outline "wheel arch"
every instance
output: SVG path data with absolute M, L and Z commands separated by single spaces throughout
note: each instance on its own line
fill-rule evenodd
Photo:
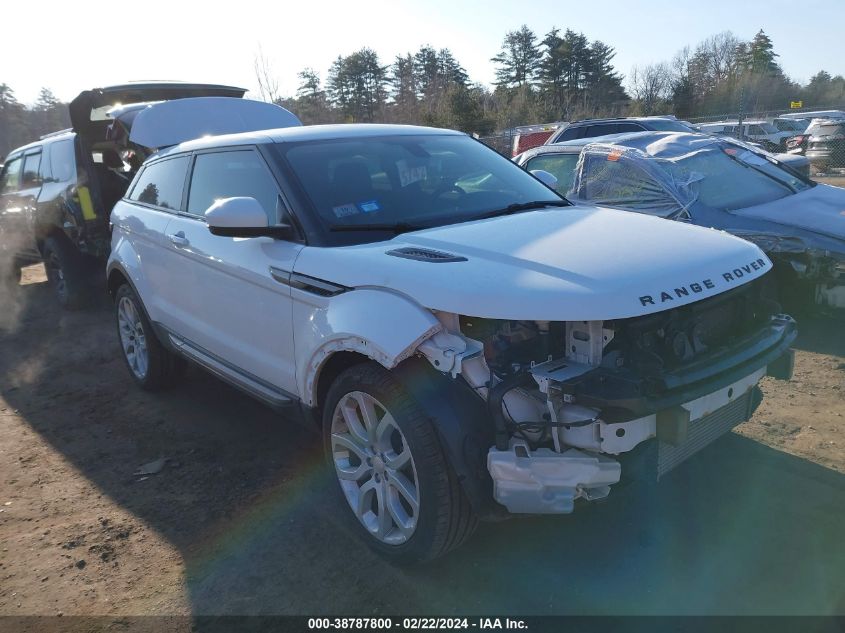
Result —
M 134 287 L 129 277 L 119 265 L 114 265 L 109 268 L 107 275 L 107 288 L 109 294 L 113 300 L 120 286 L 126 283 L 133 287 L 134 291 Z
M 344 293 L 320 304 L 306 307 L 301 304 L 295 309 L 294 324 L 301 324 L 294 333 L 298 388 L 303 404 L 310 407 L 319 407 L 321 383 L 326 375 L 326 367 L 332 370 L 354 360 L 373 360 L 390 370 L 414 354 L 421 343 L 444 328 L 431 311 L 425 309 L 402 295 L 378 289 L 360 289 Z
M 321 414 L 329 389 L 339 374 L 351 367 L 368 362 L 372 360 L 367 356 L 356 351 L 340 350 L 328 356 L 318 369 L 314 379 L 314 395 L 312 405 L 318 414 L 315 419 L 321 420 Z

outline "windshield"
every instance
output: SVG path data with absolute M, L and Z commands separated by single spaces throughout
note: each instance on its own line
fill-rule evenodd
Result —
M 729 211 L 767 203 L 807 189 L 811 185 L 796 175 L 761 155 L 731 144 L 725 144 L 711 150 L 697 152 L 672 164 L 674 169 L 686 173 L 699 172 L 702 176 L 698 183 L 698 201 L 714 209 Z
M 762 122 L 757 125 L 767 134 L 773 134 L 778 132 L 778 129 L 771 123 L 766 122 Z
M 313 141 L 279 146 L 326 230 L 386 230 L 401 227 L 405 230 L 463 222 L 510 206 L 535 202 L 561 205 L 562 198 L 509 160 L 469 137 L 454 135 L 398 135 L 396 136 Z
M 675 120 L 651 119 L 647 121 L 648 127 L 655 131 L 686 132 L 692 131 L 692 128 Z

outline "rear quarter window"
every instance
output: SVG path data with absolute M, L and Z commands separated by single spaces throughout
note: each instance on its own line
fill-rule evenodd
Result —
M 813 126 L 807 131 L 810 135 L 818 137 L 833 136 L 839 136 L 845 134 L 845 122 L 827 122 L 829 123 L 824 123 Z
M 180 210 L 189 159 L 186 155 L 155 162 L 146 166 L 138 176 L 129 198 L 132 201 L 150 205 L 169 210 Z

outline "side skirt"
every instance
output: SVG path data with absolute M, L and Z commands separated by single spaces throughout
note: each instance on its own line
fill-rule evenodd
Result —
M 163 335 L 159 339 L 167 341 L 168 346 L 175 352 L 224 381 L 275 409 L 298 409 L 298 398 L 235 366 L 192 342 L 157 324 L 157 328 Z

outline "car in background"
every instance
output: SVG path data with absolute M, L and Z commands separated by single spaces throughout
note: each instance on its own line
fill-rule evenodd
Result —
M 806 149 L 804 153 L 816 170 L 823 172 L 832 167 L 837 168 L 845 167 L 845 119 L 816 119 L 810 126 L 806 132 Z
M 706 135 L 650 132 L 614 135 L 596 139 L 574 141 L 533 149 L 513 159 L 527 170 L 549 172 L 557 181 L 557 190 L 573 201 L 614 207 L 724 230 L 757 243 L 774 260 L 782 296 L 797 308 L 816 305 L 845 309 L 845 189 L 815 183 L 783 162 L 788 155 L 772 155 L 735 140 Z
M 772 120 L 772 123 L 778 131 L 785 132 L 792 134 L 800 134 L 804 132 L 810 124 L 812 119 L 810 118 L 802 118 L 798 119 L 794 118 L 789 118 L 777 117 Z
M 511 134 L 513 137 L 511 144 L 511 151 L 510 156 L 514 156 L 535 147 L 541 146 L 546 143 L 556 130 L 568 123 L 565 122 L 556 122 L 552 123 L 521 126 L 505 131 L 505 135 Z
M 561 126 L 544 144 L 549 145 L 566 141 L 586 138 L 590 138 L 612 134 L 643 131 L 650 131 L 688 132 L 692 130 L 689 124 L 678 121 L 673 115 L 663 115 L 665 116 L 628 117 L 597 119 L 588 119 L 574 122 Z
M 143 160 L 157 149 L 203 135 L 263 129 L 299 121 L 293 114 L 275 105 L 242 99 L 246 89 L 222 85 L 173 82 L 140 82 L 83 91 L 69 105 L 72 128 L 49 135 L 10 152 L 0 173 L 0 272 L 9 280 L 19 279 L 22 265 L 43 261 L 50 281 L 62 306 L 69 308 L 82 307 L 92 296 L 91 291 L 103 277 L 103 267 L 110 250 L 109 212 L 122 197 Z
M 807 119 L 811 120 L 815 118 L 838 119 L 845 119 L 845 111 L 839 110 L 828 110 L 824 111 L 808 111 L 782 114 L 778 118 L 785 119 Z
M 748 140 L 758 143 L 767 151 L 779 152 L 784 150 L 786 139 L 794 134 L 790 132 L 782 132 L 770 122 L 763 120 L 748 120 L 741 123 L 737 121 L 726 121 L 710 123 L 702 123 L 697 126 L 698 130 L 707 134 L 724 135 L 743 140 Z

